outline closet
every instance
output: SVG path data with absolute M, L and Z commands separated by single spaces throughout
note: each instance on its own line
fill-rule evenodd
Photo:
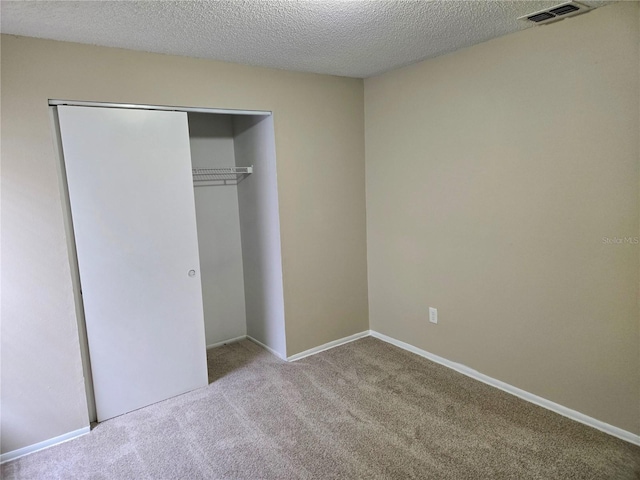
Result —
M 64 194 L 68 202 L 70 250 L 76 253 L 71 265 L 77 278 L 77 301 L 84 317 L 81 332 L 86 331 L 84 350 L 85 381 L 91 381 L 97 421 L 101 421 L 208 384 L 205 348 L 248 337 L 282 358 L 286 357 L 283 292 L 273 118 L 269 112 L 255 112 L 51 101 L 55 126 L 59 134 Z

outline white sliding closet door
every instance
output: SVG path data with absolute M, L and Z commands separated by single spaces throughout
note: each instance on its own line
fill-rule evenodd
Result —
M 69 106 L 59 106 L 58 110 L 82 290 L 98 420 L 104 420 L 206 385 L 207 375 L 202 298 L 187 116 L 185 112 L 176 112 Z

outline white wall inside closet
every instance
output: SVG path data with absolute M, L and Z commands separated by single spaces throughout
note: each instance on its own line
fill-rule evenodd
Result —
M 194 188 L 195 199 L 205 324 L 206 342 L 208 346 L 246 335 L 245 298 L 237 185 L 209 185 Z M 192 167 L 197 168 L 209 168 L 235 166 L 233 129 L 231 115 L 211 114 L 189 112 L 188 117 Z
M 247 335 L 271 349 L 282 358 L 287 357 L 286 346 L 284 300 L 282 266 L 274 125 L 273 116 L 233 116 L 233 122 L 236 165 L 242 167 L 253 165 L 254 172 L 238 184 L 238 191 L 246 305 Z

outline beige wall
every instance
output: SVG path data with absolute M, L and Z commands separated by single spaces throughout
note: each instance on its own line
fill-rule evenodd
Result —
M 366 169 L 370 320 L 371 328 L 636 434 L 640 433 L 639 280 L 639 245 L 604 245 L 603 237 L 639 237 L 639 15 L 637 2 L 621 2 L 563 22 L 519 32 L 365 81 Z M 428 306 L 438 307 L 439 325 L 428 324 Z
M 367 329 L 366 240 L 365 224 L 363 86 L 362 80 L 281 71 L 186 58 L 2 35 L 2 315 L 2 452 L 11 451 L 86 426 L 88 421 L 61 201 L 47 102 L 49 98 L 113 102 L 272 110 L 275 122 L 281 223 L 287 344 L 288 355 Z

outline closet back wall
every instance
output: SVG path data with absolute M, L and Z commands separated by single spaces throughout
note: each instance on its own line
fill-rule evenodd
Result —
M 237 185 L 212 185 L 195 187 L 195 199 L 206 339 L 207 345 L 211 345 L 241 336 L 246 335 L 246 321 L 242 255 Z M 229 115 L 219 115 L 195 113 L 188 113 L 192 168 L 209 168 L 235 165 L 234 142 L 232 120 Z
M 368 329 L 365 223 L 363 85 L 361 80 L 267 69 L 204 60 L 21 37 L 1 35 L 2 247 L 2 453 L 18 449 L 88 426 L 88 418 L 54 144 L 47 102 L 51 98 L 93 101 L 267 110 L 274 111 L 287 342 L 288 355 Z

